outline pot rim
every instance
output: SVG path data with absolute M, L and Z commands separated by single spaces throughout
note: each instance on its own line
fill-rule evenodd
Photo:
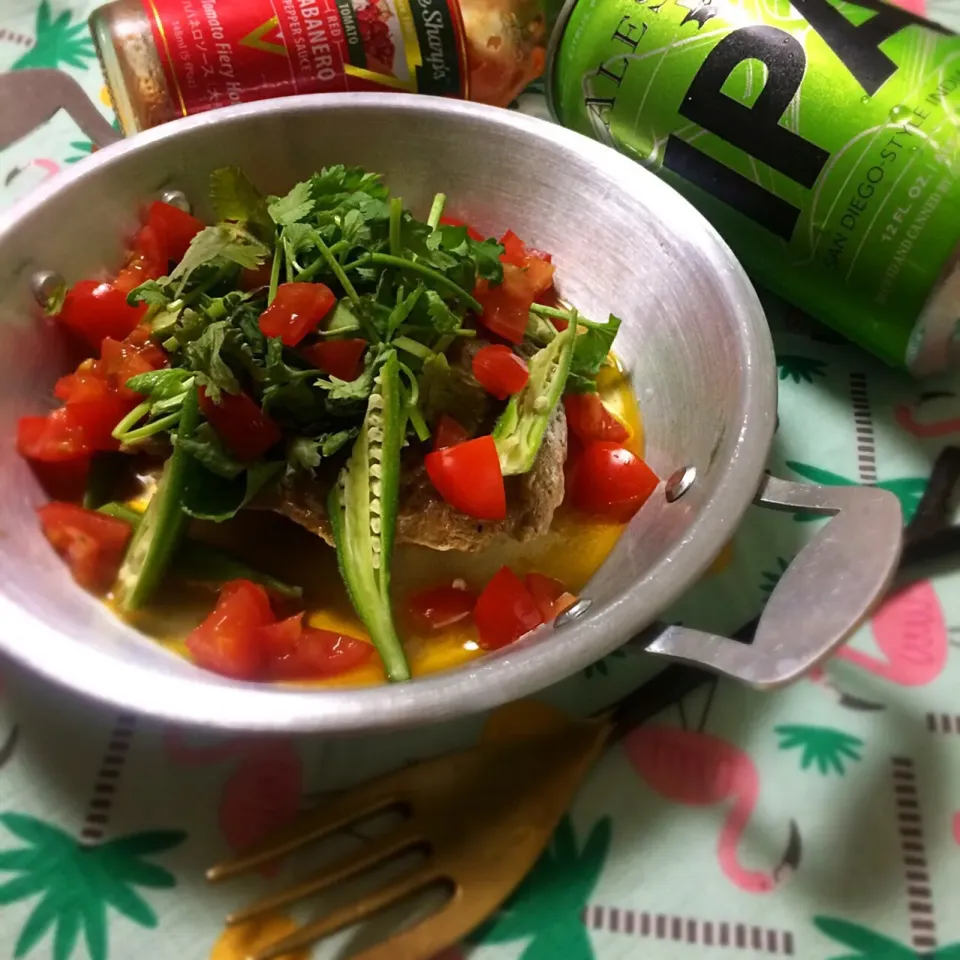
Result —
M 0 217 L 0 235 L 15 231 L 36 209 L 101 170 L 162 142 L 206 127 L 242 123 L 276 112 L 312 115 L 385 108 L 418 116 L 479 116 L 492 125 L 574 152 L 646 199 L 677 207 L 689 231 L 717 248 L 726 265 L 724 281 L 741 308 L 736 317 L 742 354 L 742 385 L 738 405 L 737 434 L 731 458 L 717 468 L 715 493 L 702 507 L 687 532 L 631 589 L 600 609 L 595 609 L 564 625 L 548 643 L 534 645 L 524 640 L 495 654 L 454 669 L 399 684 L 372 687 L 309 689 L 246 684 L 202 672 L 156 673 L 143 664 L 122 659 L 43 624 L 6 595 L 0 596 L 0 649 L 46 678 L 113 705 L 170 721 L 236 730 L 356 732 L 423 724 L 479 712 L 532 693 L 567 677 L 607 654 L 644 628 L 699 578 L 734 533 L 759 486 L 774 433 L 777 387 L 773 346 L 763 309 L 741 265 L 707 220 L 678 193 L 647 170 L 609 148 L 555 124 L 499 108 L 420 95 L 371 93 L 306 95 L 243 104 L 174 121 L 108 147 L 37 188 Z M 642 603 L 635 596 L 642 585 L 648 588 Z

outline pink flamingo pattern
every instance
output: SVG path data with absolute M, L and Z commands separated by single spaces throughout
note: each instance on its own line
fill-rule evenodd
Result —
M 875 643 L 886 659 L 846 646 L 838 650 L 833 659 L 847 661 L 874 675 L 901 686 L 924 686 L 934 681 L 945 668 L 950 644 L 947 628 L 937 593 L 930 581 L 918 581 L 900 590 L 886 601 L 871 621 L 871 628 Z M 882 710 L 884 705 L 860 699 L 838 689 L 821 666 L 809 673 L 810 680 L 822 684 L 837 696 L 842 706 L 862 710 Z
M 167 728 L 164 734 L 165 750 L 172 761 L 183 766 L 200 766 L 233 760 L 237 763 L 222 786 L 218 817 L 222 835 L 231 849 L 237 852 L 260 840 L 273 830 L 289 822 L 299 812 L 303 790 L 302 777 L 302 760 L 291 738 L 242 736 L 207 746 L 195 746 L 188 743 L 177 728 Z M 264 876 L 274 875 L 279 868 L 279 863 L 271 863 L 260 869 Z
M 670 801 L 696 806 L 714 805 L 733 798 L 733 805 L 723 824 L 718 841 L 717 856 L 721 870 L 733 884 L 748 893 L 766 893 L 775 889 L 791 875 L 799 864 L 801 850 L 799 833 L 794 822 L 790 821 L 790 834 L 786 850 L 780 864 L 770 873 L 748 869 L 739 862 L 738 845 L 757 803 L 760 783 L 756 767 L 751 758 L 740 748 L 720 738 L 704 732 L 665 726 L 646 726 L 630 732 L 623 741 L 623 749 L 635 772 L 650 786 Z

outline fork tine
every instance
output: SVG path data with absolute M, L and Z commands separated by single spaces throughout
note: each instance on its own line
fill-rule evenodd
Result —
M 332 913 L 302 927 L 290 935 L 252 954 L 248 960 L 273 960 L 311 945 L 318 940 L 364 919 L 421 890 L 443 876 L 433 864 L 425 864 L 419 869 L 394 881 L 388 885 L 336 910 Z
M 340 858 L 292 886 L 259 900 L 228 916 L 226 925 L 233 925 L 253 919 L 257 916 L 289 905 L 344 881 L 366 870 L 423 842 L 422 836 L 418 831 L 408 828 L 400 829 L 372 841 L 356 854 L 349 854 Z
M 381 791 L 368 797 L 353 791 L 348 791 L 315 809 L 301 815 L 285 826 L 272 832 L 262 841 L 251 846 L 239 856 L 217 864 L 206 871 L 207 881 L 216 882 L 240 875 L 325 837 L 353 823 L 385 810 L 396 802 L 396 798 Z
M 422 921 L 392 937 L 360 953 L 352 955 L 350 960 L 428 960 L 462 940 L 478 923 L 472 911 L 463 911 L 461 898 L 456 894 L 436 912 L 426 917 Z

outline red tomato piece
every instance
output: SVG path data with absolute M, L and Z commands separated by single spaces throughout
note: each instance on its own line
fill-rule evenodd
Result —
M 259 641 L 268 656 L 272 658 L 285 656 L 293 652 L 301 636 L 303 629 L 302 621 L 303 613 L 301 612 L 278 622 L 269 624 L 260 628 L 258 634 Z
M 458 511 L 479 519 L 502 520 L 506 515 L 506 496 L 498 455 L 492 436 L 486 435 L 454 446 L 428 453 L 425 458 L 425 466 L 432 483 L 443 498 Z
M 509 230 L 499 239 L 505 250 L 500 259 L 502 263 L 512 265 L 522 270 L 527 284 L 534 298 L 537 299 L 544 295 L 552 288 L 555 269 L 551 262 L 551 256 L 527 247 L 512 230 Z
M 465 619 L 471 615 L 477 599 L 476 595 L 468 589 L 449 585 L 442 585 L 418 591 L 408 598 L 407 609 L 411 619 L 420 629 L 431 630 L 439 630 Z
M 19 419 L 17 434 L 17 449 L 21 456 L 36 461 L 54 463 L 87 458 L 92 451 L 82 426 L 73 420 L 68 412 L 68 408 L 64 407 L 44 416 L 27 416 Z
M 164 259 L 177 261 L 181 260 L 194 236 L 206 227 L 202 221 L 177 207 L 160 201 L 154 201 L 148 209 L 147 227 L 155 232 L 160 246 L 164 252 Z M 166 271 L 166 263 L 164 263 L 164 274 Z
M 544 619 L 534 598 L 526 586 L 509 567 L 504 566 L 491 579 L 477 601 L 473 614 L 479 637 L 479 645 L 485 649 L 497 649 L 513 642 L 543 623 Z
M 82 432 L 85 445 L 90 451 L 108 451 L 118 449 L 120 443 L 112 437 L 112 432 L 124 417 L 133 409 L 137 401 L 124 398 L 114 391 L 108 391 L 100 399 L 80 402 L 70 401 L 64 409 L 67 420 Z
M 89 280 L 77 282 L 67 293 L 57 320 L 89 343 L 94 349 L 98 349 L 105 337 L 123 339 L 137 327 L 146 310 L 144 305 L 132 307 L 127 304 L 125 294 L 110 284 Z
M 529 320 L 529 311 L 534 299 L 534 295 L 525 280 L 521 269 L 511 264 L 505 264 L 503 282 L 496 286 L 490 286 L 486 280 L 479 281 L 474 291 L 474 296 L 483 307 L 483 312 L 478 318 L 479 323 L 497 335 L 516 344 L 522 343 Z
M 304 626 L 295 649 L 288 655 L 272 660 L 268 669 L 270 679 L 295 680 L 304 680 L 328 677 L 340 674 L 362 665 L 370 660 L 375 652 L 373 646 L 366 641 L 332 631 Z
M 237 459 L 247 462 L 256 460 L 281 439 L 281 430 L 251 397 L 244 393 L 234 395 L 221 391 L 220 402 L 216 404 L 201 387 L 199 398 L 200 410 Z
M 268 262 L 254 268 L 244 268 L 241 272 L 239 280 L 240 288 L 245 291 L 254 290 L 269 285 L 272 271 L 272 264 Z
M 105 338 L 101 346 L 101 357 L 97 367 L 99 373 L 107 378 L 121 396 L 139 403 L 144 398 L 126 386 L 128 380 L 139 374 L 164 368 L 168 365 L 168 358 L 162 349 L 152 342 L 149 331 L 141 326 L 132 331 L 122 342 L 111 338 Z
M 301 353 L 312 365 L 336 378 L 346 381 L 355 380 L 361 371 L 361 359 L 367 346 L 367 341 L 361 338 L 323 341 L 301 349 Z
M 496 398 L 503 400 L 523 389 L 529 378 L 527 363 L 508 347 L 503 345 L 492 345 L 480 349 L 474 356 L 472 363 L 473 374 L 482 387 Z
M 231 678 L 248 680 L 257 679 L 262 675 L 266 658 L 259 634 L 261 629 L 272 623 L 274 618 L 266 592 L 261 586 L 245 580 L 236 580 L 225 584 L 221 591 L 214 611 L 187 636 L 186 645 L 198 666 Z
M 544 622 L 552 621 L 561 611 L 556 607 L 565 595 L 570 596 L 561 582 L 545 575 L 533 572 L 526 574 L 524 581 L 525 585 L 536 603 Z
M 54 387 L 54 396 L 66 403 L 88 402 L 100 400 L 110 392 L 111 386 L 99 373 L 90 361 L 86 361 L 75 372 L 59 378 Z
M 469 434 L 459 422 L 447 414 L 442 414 L 434 431 L 434 439 L 433 450 L 439 450 L 454 446 L 463 442 L 469 438 Z
M 132 527 L 124 521 L 73 504 L 54 501 L 40 508 L 38 515 L 43 532 L 58 554 L 65 558 L 75 580 L 89 590 L 102 590 L 107 588 L 115 577 L 132 533 Z
M 36 460 L 29 461 L 31 469 L 45 493 L 52 499 L 62 501 L 78 501 L 82 499 L 86 489 L 91 460 L 88 456 L 60 462 L 48 462 Z
M 611 442 L 596 441 L 586 444 L 575 465 L 571 479 L 571 498 L 574 506 L 582 512 L 622 522 L 628 521 L 651 495 L 659 483 L 658 478 L 643 460 L 624 447 Z
M 578 393 L 564 396 L 564 404 L 568 427 L 583 442 L 597 441 L 606 441 L 623 444 L 628 438 L 629 433 L 625 425 L 607 409 L 598 394 Z
M 336 298 L 332 291 L 322 283 L 292 282 L 279 285 L 274 301 L 261 315 L 259 322 L 262 333 L 269 337 L 280 337 L 285 346 L 295 347 L 309 333 L 314 332 L 335 303 Z
M 482 242 L 485 238 L 476 230 L 464 221 L 453 217 L 441 216 L 439 223 L 445 226 L 466 227 L 467 233 L 470 238 L 478 242 Z
M 168 258 L 157 232 L 152 226 L 146 225 L 140 229 L 134 240 L 130 256 L 126 264 L 113 281 L 112 285 L 126 296 L 131 290 L 150 279 L 156 279 L 166 274 L 168 269 Z

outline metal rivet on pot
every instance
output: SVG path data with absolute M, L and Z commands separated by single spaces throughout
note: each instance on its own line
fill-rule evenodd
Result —
M 161 194 L 161 200 L 165 203 L 169 204 L 178 208 L 185 212 L 190 213 L 192 208 L 191 204 L 186 195 L 183 191 L 176 189 L 168 189 Z
M 696 468 L 691 465 L 674 471 L 665 483 L 665 495 L 667 502 L 672 503 L 684 495 L 694 484 L 697 475 Z
M 577 601 L 555 618 L 554 627 L 561 627 L 569 623 L 583 615 L 592 605 L 592 601 L 588 599 L 581 599 Z
M 61 274 L 51 270 L 43 270 L 35 272 L 31 279 L 31 290 L 34 297 L 41 307 L 46 308 L 47 304 L 56 297 L 58 293 L 65 285 L 65 281 Z

